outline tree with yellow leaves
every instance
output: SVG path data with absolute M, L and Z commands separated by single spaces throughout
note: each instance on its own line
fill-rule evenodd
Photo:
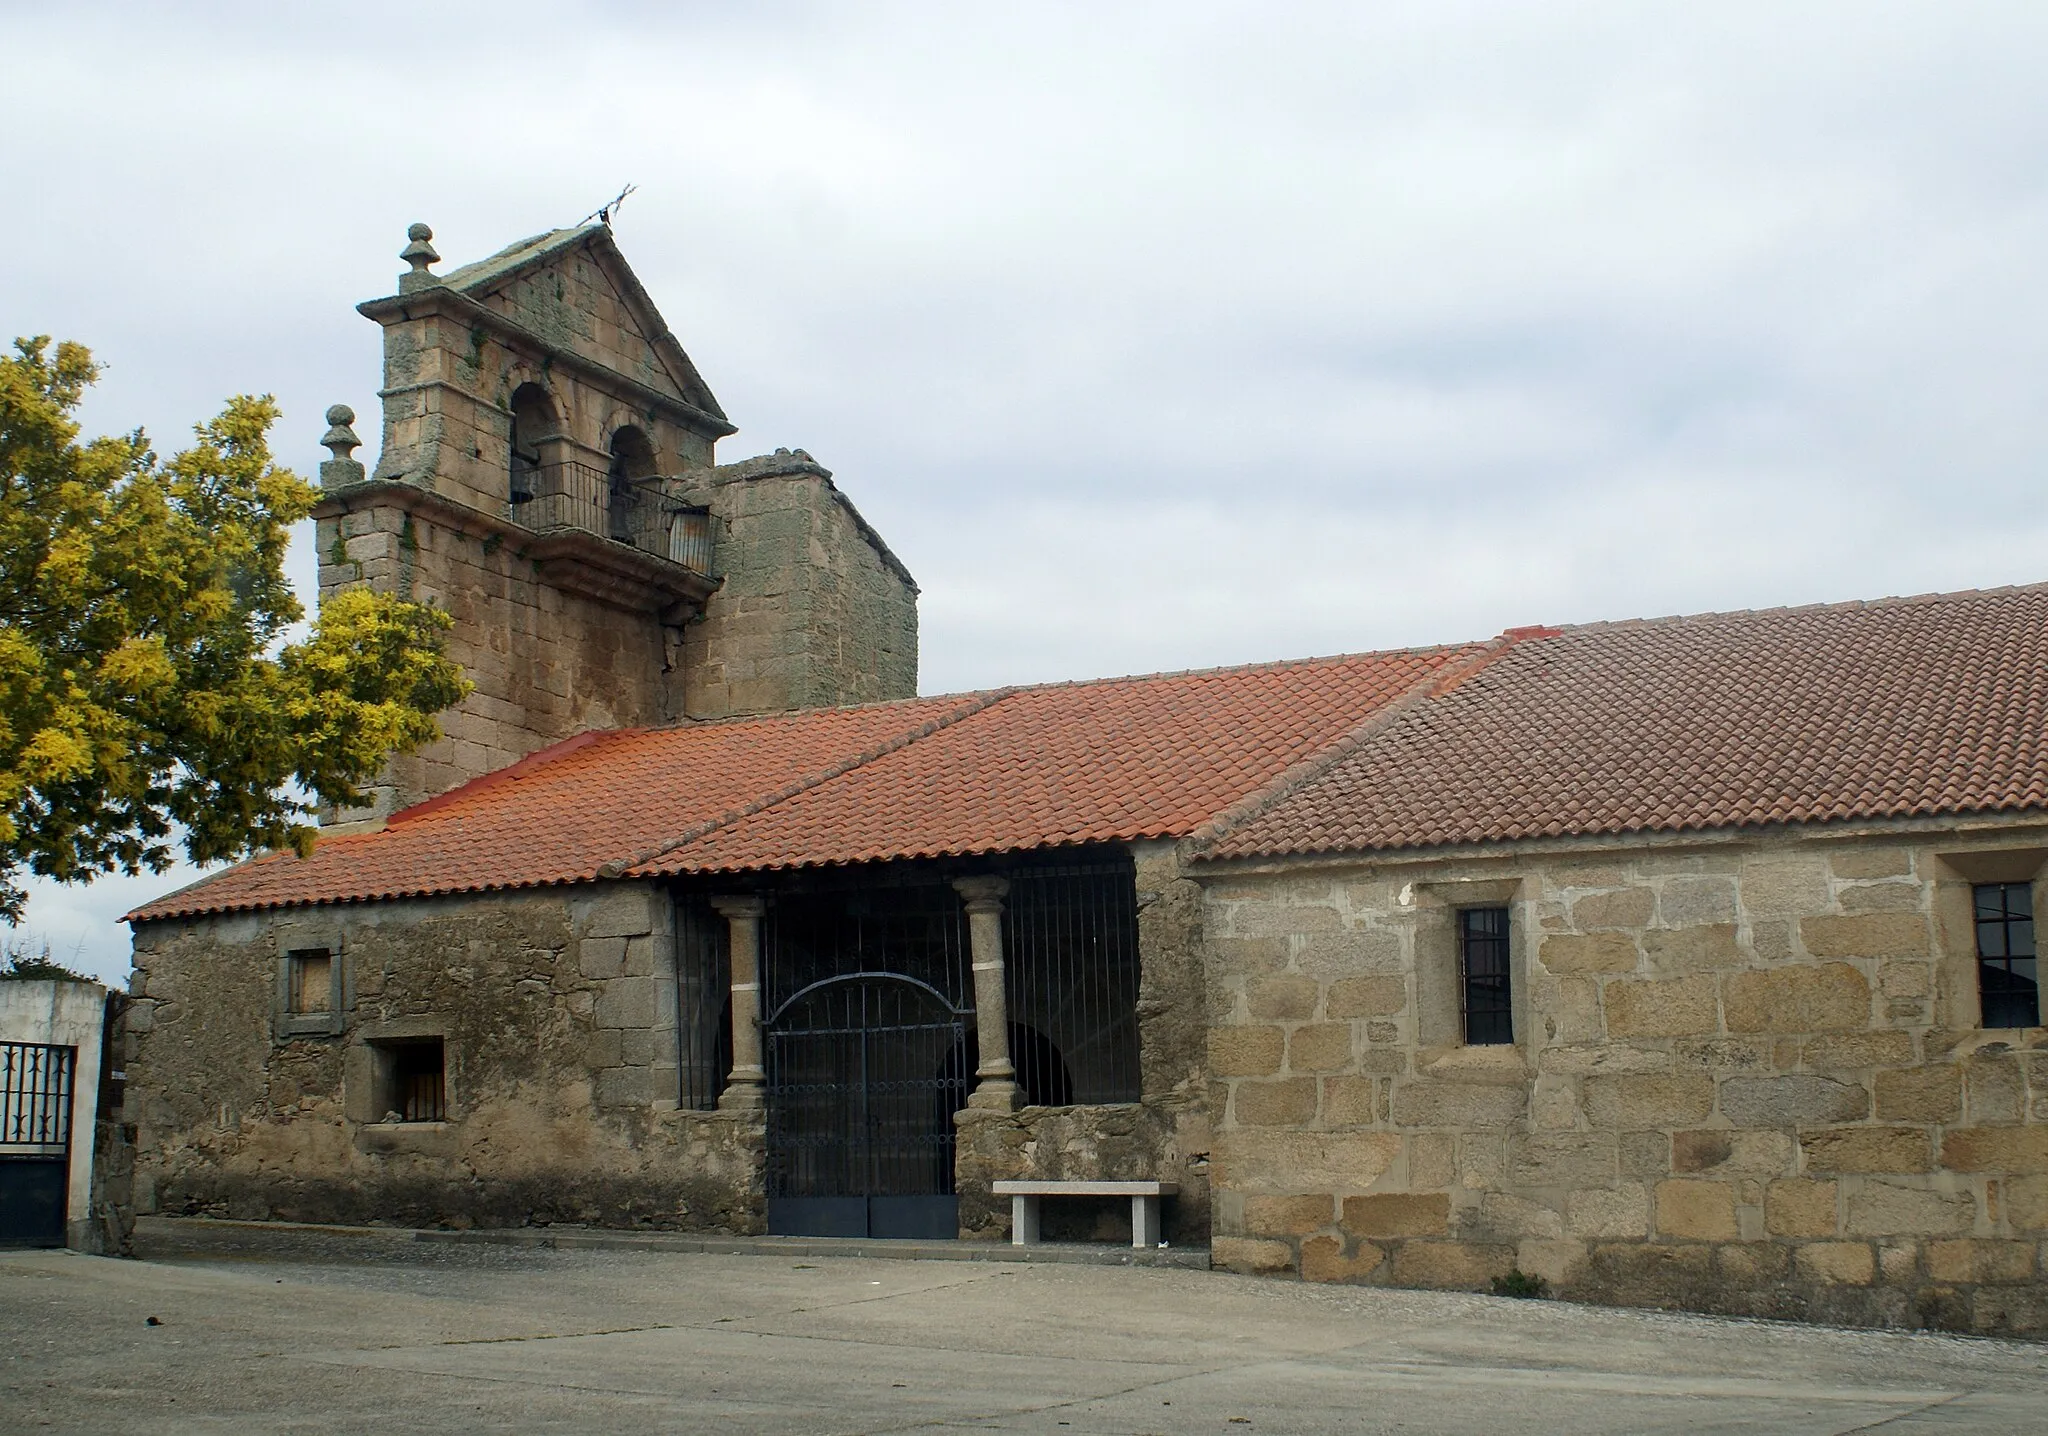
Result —
M 279 847 L 310 851 L 318 806 L 355 803 L 390 751 L 409 751 L 440 736 L 435 716 L 470 690 L 442 649 L 449 619 L 438 609 L 357 590 L 325 603 L 309 636 L 287 641 L 304 613 L 282 573 L 291 525 L 309 514 L 318 490 L 271 460 L 266 436 L 279 411 L 269 398 L 238 397 L 196 431 L 195 445 L 163 463 L 141 433 L 80 443 L 72 415 L 98 370 L 82 345 L 18 339 L 14 356 L 0 355 L 0 916 L 19 916 L 24 870 L 64 880 L 167 867 L 177 846 L 198 863 Z

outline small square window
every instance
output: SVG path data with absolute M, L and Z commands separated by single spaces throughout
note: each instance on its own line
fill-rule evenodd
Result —
M 288 1011 L 294 1015 L 324 1014 L 334 1011 L 334 963 L 331 953 L 325 949 L 308 949 L 289 952 L 289 978 Z
M 379 1120 L 421 1123 L 447 1120 L 444 1042 L 440 1036 L 381 1041 L 372 1044 L 376 1058 L 376 1108 Z
M 2032 886 L 2028 883 L 1982 883 L 1972 886 L 1982 1026 L 1988 1028 L 2025 1028 L 2040 1025 L 2040 1016 Z
M 1458 938 L 1464 1042 L 1468 1045 L 1508 1045 L 1514 1042 L 1509 966 L 1509 909 L 1503 906 L 1458 909 Z

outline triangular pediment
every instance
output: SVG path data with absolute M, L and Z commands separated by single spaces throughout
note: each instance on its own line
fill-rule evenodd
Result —
M 480 303 L 546 347 L 566 351 L 720 420 L 722 410 L 603 225 L 591 225 L 535 236 L 443 277 L 443 284 Z

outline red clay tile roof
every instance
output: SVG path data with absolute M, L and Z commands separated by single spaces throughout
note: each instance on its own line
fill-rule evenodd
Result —
M 324 838 L 308 860 L 283 853 L 256 859 L 135 910 L 131 922 L 273 906 L 380 899 L 580 881 L 629 870 L 645 874 L 828 863 L 1182 835 L 1287 776 L 1429 675 L 1481 650 L 1464 646 L 989 692 L 736 721 L 585 735 L 396 815 L 382 832 Z
M 1479 650 L 1468 646 L 1019 689 L 962 722 L 637 865 L 635 874 L 753 870 L 814 864 L 973 854 L 1069 844 L 1183 836 L 1318 755 L 1434 672 Z
M 324 837 L 307 860 L 285 852 L 252 860 L 136 909 L 129 921 L 254 908 L 532 886 L 589 879 L 605 865 L 756 805 L 979 707 L 990 695 L 965 695 L 652 730 L 631 729 L 581 735 L 395 815 L 382 831 Z
M 1254 814 L 1195 836 L 1205 856 L 1217 859 L 1416 848 L 1565 835 L 1687 831 L 1773 824 L 2048 808 L 2048 585 L 1875 602 L 1584 626 L 1528 636 L 1448 691 L 1405 706 L 1343 759 Z

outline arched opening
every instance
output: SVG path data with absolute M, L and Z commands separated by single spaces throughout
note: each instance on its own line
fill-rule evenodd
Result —
M 635 483 L 656 477 L 657 467 L 652 445 L 644 432 L 636 427 L 626 426 L 615 431 L 610 446 L 611 460 L 608 472 L 609 537 L 621 542 L 632 543 L 642 526 L 641 513 L 645 496 Z
M 559 414 L 543 385 L 529 382 L 518 386 L 511 398 L 509 498 L 513 505 L 529 504 L 542 493 L 544 472 L 547 466 L 545 446 L 559 435 Z

